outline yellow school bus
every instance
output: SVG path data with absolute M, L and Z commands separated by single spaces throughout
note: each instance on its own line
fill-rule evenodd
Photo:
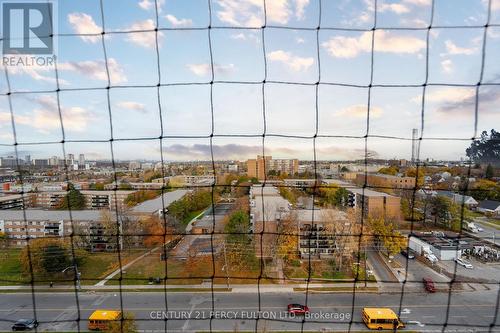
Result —
M 88 327 L 89 330 L 107 330 L 109 322 L 121 320 L 122 315 L 122 311 L 108 310 L 95 310 L 89 318 Z
M 364 308 L 362 314 L 363 320 L 366 325 L 369 329 L 387 329 L 404 328 L 405 326 L 400 320 L 394 311 L 389 308 Z

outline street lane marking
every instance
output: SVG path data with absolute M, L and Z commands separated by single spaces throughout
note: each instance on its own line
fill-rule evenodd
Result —
M 448 308 L 448 304 L 437 305 L 435 304 L 431 304 L 427 305 L 413 305 L 407 307 L 414 308 Z M 152 310 L 156 311 L 161 310 L 165 307 L 161 305 L 153 308 L 149 307 L 143 307 L 135 308 L 124 306 L 124 310 Z M 314 309 L 325 309 L 352 308 L 352 305 L 337 305 L 333 306 L 314 306 Z M 226 309 L 222 306 L 215 306 L 214 308 L 210 307 L 198 307 L 199 310 L 212 310 L 216 311 Z M 67 308 L 37 308 L 37 311 L 62 311 L 67 310 Z M 258 306 L 252 307 L 236 307 L 229 305 L 227 307 L 236 310 L 244 310 L 249 309 L 254 310 L 258 310 Z M 286 310 L 286 306 L 276 306 L 272 307 L 265 306 L 261 307 L 262 312 L 269 309 L 282 309 Z M 492 304 L 473 304 L 471 305 L 467 304 L 467 307 L 492 307 Z M 173 308 L 169 307 L 169 310 L 183 311 L 184 310 L 188 311 L 191 308 Z M 398 308 L 400 305 L 381 305 L 379 306 L 394 308 Z M 369 307 L 372 305 L 357 305 L 353 307 L 360 309 L 365 307 Z M 457 307 L 461 308 L 465 305 L 457 304 L 450 304 L 449 307 Z M 85 308 L 81 307 L 80 310 L 89 311 L 95 310 L 95 308 Z M 19 309 L 16 311 L 33 311 L 32 307 L 31 308 Z M 0 312 L 7 312 L 12 310 L 10 309 L 6 309 L 4 310 L 0 309 Z

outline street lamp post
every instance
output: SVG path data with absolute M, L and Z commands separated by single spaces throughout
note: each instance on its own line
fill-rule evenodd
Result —
M 75 274 L 76 278 L 76 286 L 79 291 L 81 288 L 81 283 L 80 278 L 81 274 L 78 270 L 78 268 L 76 264 L 71 266 L 70 266 L 61 271 L 64 273 L 68 270 L 70 269 L 74 269 Z

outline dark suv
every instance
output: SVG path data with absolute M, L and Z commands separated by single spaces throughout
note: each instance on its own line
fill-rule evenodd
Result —
M 35 328 L 38 327 L 38 322 L 34 319 L 21 319 L 17 321 L 16 321 L 12 327 L 12 330 L 15 331 L 19 331 L 30 330 Z

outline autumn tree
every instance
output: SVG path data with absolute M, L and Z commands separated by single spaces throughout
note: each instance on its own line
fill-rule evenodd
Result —
M 371 230 L 371 234 L 373 238 L 374 244 L 379 250 L 383 247 L 387 251 L 388 255 L 393 255 L 399 252 L 408 245 L 405 237 L 398 231 L 396 231 L 393 223 L 389 221 L 382 217 L 374 217 L 370 216 L 367 221 L 368 225 Z
M 30 241 L 29 246 L 24 247 L 20 256 L 21 265 L 24 273 L 29 274 L 32 272 L 37 275 L 45 276 L 60 273 L 61 271 L 69 266 L 73 265 L 81 259 L 80 257 L 73 258 L 68 242 L 57 238 L 38 238 Z
M 389 166 L 391 167 L 384 167 L 378 170 L 378 173 L 382 174 L 391 175 L 396 175 L 399 171 L 399 169 L 398 168 L 394 166 Z
M 173 227 L 166 225 L 165 221 L 157 217 L 150 217 L 140 221 L 141 226 L 143 234 L 143 243 L 146 248 L 152 248 L 161 245 L 170 241 L 174 238 L 174 231 Z
M 105 332 L 110 333 L 134 333 L 138 332 L 136 325 L 135 318 L 134 314 L 130 312 L 124 312 L 121 319 L 120 320 L 110 321 L 106 328 Z
M 298 256 L 299 235 L 298 234 L 298 223 L 297 218 L 295 214 L 288 214 L 285 218 L 281 219 L 281 220 L 278 226 L 277 249 L 277 255 L 285 260 L 289 260 L 294 259 Z
M 230 264 L 230 269 L 235 270 L 240 270 L 255 259 L 254 247 L 253 249 L 252 239 L 249 234 L 250 224 L 248 214 L 242 211 L 235 211 L 230 215 L 224 229 L 225 235 L 226 256 L 231 265 Z

